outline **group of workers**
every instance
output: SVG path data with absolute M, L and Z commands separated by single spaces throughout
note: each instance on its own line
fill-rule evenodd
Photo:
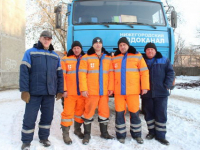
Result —
M 110 96 L 114 94 L 114 100 L 116 116 L 115 123 L 116 138 L 121 143 L 125 143 L 126 131 L 125 115 L 127 108 L 130 114 L 130 132 L 132 137 L 137 143 L 142 144 L 143 140 L 141 137 L 141 121 L 139 117 L 139 98 L 141 94 L 142 107 L 149 132 L 145 138 L 150 140 L 154 138 L 162 144 L 169 145 L 169 143 L 166 139 L 167 105 L 169 90 L 172 85 L 174 78 L 174 70 L 169 60 L 160 53 L 154 43 L 147 43 L 144 49 L 144 54 L 139 53 L 129 42 L 126 37 L 121 37 L 118 41 L 118 48 L 113 56 L 103 47 L 103 41 L 99 36 L 93 39 L 91 48 L 84 54 L 80 41 L 73 41 L 71 48 L 61 61 L 59 57 L 53 50 L 52 42 L 52 34 L 48 31 L 43 31 L 37 44 L 32 48 L 25 52 L 20 69 L 20 90 L 22 93 L 21 98 L 26 102 L 26 106 L 23 123 L 22 132 L 22 150 L 29 148 L 33 137 L 38 110 L 40 109 L 41 115 L 39 126 L 39 135 L 40 143 L 47 147 L 51 145 L 48 139 L 50 132 L 50 128 L 53 117 L 54 101 L 55 94 L 57 100 L 64 97 L 64 109 L 61 115 L 61 125 L 63 137 L 63 141 L 68 145 L 72 144 L 72 140 L 69 135 L 70 127 L 74 122 L 74 134 L 81 138 L 84 145 L 88 144 L 91 138 L 91 125 L 96 108 L 98 107 L 98 120 L 101 134 L 101 138 L 108 139 L 114 139 L 114 137 L 108 133 L 109 111 L 108 101 Z M 84 132 L 80 131 L 83 123 Z

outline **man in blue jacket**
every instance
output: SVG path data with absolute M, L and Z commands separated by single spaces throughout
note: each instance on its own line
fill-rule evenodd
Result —
M 21 139 L 23 143 L 21 148 L 22 150 L 26 149 L 30 149 L 30 144 L 33 139 L 34 132 L 36 119 L 37 119 L 38 112 L 39 108 L 41 112 L 41 116 L 39 124 L 39 131 L 38 135 L 41 143 L 46 147 L 50 146 L 51 143 L 48 139 L 50 132 L 50 128 L 53 116 L 55 97 L 56 94 L 57 100 L 61 98 L 63 93 L 63 73 L 61 68 L 60 59 L 58 55 L 53 51 L 54 49 L 51 43 L 52 39 L 52 34 L 48 31 L 43 31 L 40 36 L 38 43 L 33 46 L 33 47 L 25 52 L 22 62 L 20 66 L 20 85 L 21 99 L 26 102 L 25 114 L 24 115 L 22 131 L 22 139 Z
M 169 143 L 166 139 L 165 135 L 166 133 L 167 111 L 167 105 L 169 93 L 169 90 L 172 85 L 174 78 L 174 71 L 172 66 L 170 62 L 167 58 L 163 57 L 161 53 L 157 51 L 157 46 L 153 43 L 147 43 L 144 49 L 145 53 L 143 56 L 147 64 L 149 70 L 150 78 L 150 91 L 147 92 L 147 94 L 141 95 L 142 101 L 142 108 L 144 112 L 145 118 L 149 132 L 146 137 L 146 138 L 150 140 L 154 138 L 162 144 L 167 145 L 169 145 Z

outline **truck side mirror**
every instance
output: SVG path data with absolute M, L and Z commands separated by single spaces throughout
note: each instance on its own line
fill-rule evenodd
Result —
M 62 6 L 60 5 L 56 6 L 54 8 L 54 13 L 56 13 L 55 20 L 56 25 L 56 29 L 60 29 L 61 28 L 62 20 L 61 14 L 62 10 Z
M 172 11 L 171 14 L 171 25 L 173 28 L 177 28 L 177 12 L 176 11 Z

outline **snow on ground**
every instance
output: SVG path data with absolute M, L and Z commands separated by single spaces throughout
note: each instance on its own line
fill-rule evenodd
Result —
M 121 149 L 126 150 L 150 150 L 154 149 L 161 150 L 199 150 L 200 148 L 200 87 L 190 89 L 181 89 L 175 88 L 171 93 L 168 103 L 168 112 L 167 133 L 166 138 L 169 140 L 170 144 L 169 146 L 162 145 L 155 140 L 146 140 L 145 137 L 148 132 L 146 124 L 144 120 L 144 116 L 140 115 L 142 122 L 142 136 L 144 139 L 144 144 L 141 145 L 136 143 L 136 141 L 131 138 L 129 130 L 130 123 L 129 118 L 129 113 L 126 114 L 127 137 L 124 145 L 115 140 L 105 140 L 99 137 L 100 134 L 99 127 L 97 120 L 97 114 L 95 114 L 95 119 L 92 125 L 92 137 L 90 143 L 87 145 L 82 145 L 81 141 L 78 137 L 73 134 L 73 127 L 71 128 L 70 135 L 73 141 L 73 144 L 69 146 L 65 144 L 62 139 L 62 133 L 60 127 L 61 114 L 62 110 L 61 101 L 56 101 L 54 115 L 54 119 L 52 123 L 51 129 L 51 133 L 49 139 L 53 145 L 48 148 L 43 147 L 39 142 L 37 133 L 40 113 L 38 114 L 38 118 L 36 124 L 35 133 L 34 138 L 31 144 L 31 150 L 117 150 Z M 11 150 L 20 149 L 21 145 L 21 132 L 23 116 L 24 112 L 25 104 L 20 98 L 20 92 L 17 90 L 9 90 L 7 91 L 1 91 L 0 94 L 0 150 L 2 149 Z M 113 102 L 112 98 L 109 103 L 111 110 L 109 126 L 109 133 L 115 136 L 115 114 Z M 179 76 L 175 79 L 177 83 L 189 82 L 200 79 L 200 77 L 191 77 Z

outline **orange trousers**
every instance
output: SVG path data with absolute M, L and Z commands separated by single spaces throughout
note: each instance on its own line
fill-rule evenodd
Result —
M 125 111 L 126 113 L 126 106 L 128 106 L 128 108 L 129 112 L 136 113 L 139 109 L 139 95 L 115 95 L 115 110 L 118 112 Z
M 83 123 L 84 122 L 82 118 L 81 120 L 81 116 L 83 115 L 85 103 L 85 98 L 82 96 L 76 96 L 68 95 L 68 97 L 64 99 L 64 109 L 61 115 L 62 119 L 61 117 L 61 125 L 65 126 L 68 127 L 66 126 L 71 126 L 73 123 L 73 117 L 75 121 L 79 123 Z
M 84 112 L 83 117 L 84 118 L 88 120 L 91 120 L 92 119 L 94 114 L 95 114 L 95 110 L 97 107 L 98 105 L 98 112 L 99 118 L 104 119 L 102 120 L 109 118 L 109 107 L 108 103 L 109 99 L 107 95 L 99 96 L 95 96 L 89 95 L 87 99 L 86 97 L 85 104 L 85 108 Z

